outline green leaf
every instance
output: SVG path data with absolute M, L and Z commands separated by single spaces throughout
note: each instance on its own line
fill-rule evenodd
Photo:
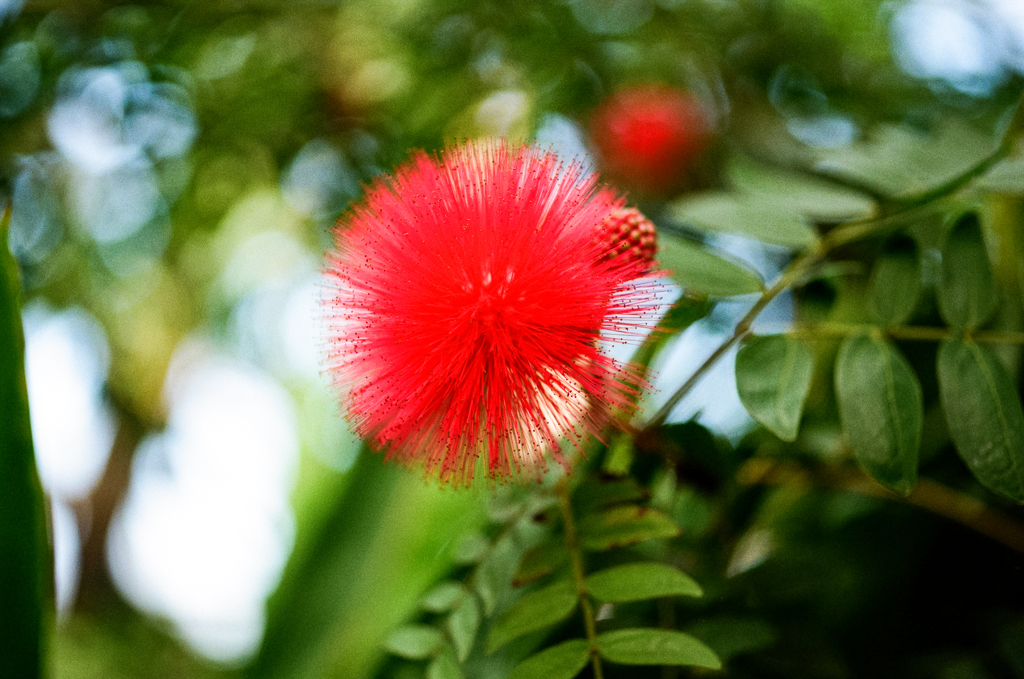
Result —
M 749 199 L 785 212 L 800 214 L 815 220 L 837 222 L 871 217 L 877 212 L 874 200 L 870 197 L 827 180 L 768 167 L 752 161 L 734 157 L 728 165 L 727 174 L 732 185 Z
M 575 588 L 571 582 L 563 581 L 528 594 L 519 601 L 502 617 L 493 624 L 488 636 L 487 649 L 488 653 L 523 635 L 557 623 L 568 617 L 576 607 L 578 597 Z
M 429 591 L 421 601 L 420 606 L 423 610 L 434 613 L 445 613 L 457 606 L 464 596 L 468 593 L 464 585 L 455 581 L 446 581 L 440 583 Z
M 692 293 L 714 297 L 723 297 L 762 292 L 763 282 L 755 272 L 744 265 L 709 252 L 708 247 L 686 239 L 677 238 L 662 232 L 659 236 L 658 259 L 662 267 L 668 270 L 675 281 L 686 290 Z
M 468 595 L 461 604 L 449 617 L 447 621 L 447 628 L 460 662 L 465 661 L 474 643 L 481 618 L 479 607 L 474 597 Z
M 512 582 L 513 586 L 518 587 L 536 580 L 552 572 L 569 560 L 569 554 L 563 541 L 552 539 L 544 542 L 525 553 L 513 578 Z
M 868 293 L 872 312 L 876 320 L 884 326 L 898 325 L 906 322 L 914 311 L 921 288 L 921 271 L 916 244 L 912 239 L 906 238 L 898 241 L 877 259 L 870 279 Z
M 463 679 L 463 674 L 454 651 L 450 646 L 446 646 L 427 666 L 426 675 L 426 679 Z
M 599 551 L 651 539 L 674 537 L 679 534 L 679 529 L 669 517 L 660 511 L 632 505 L 616 507 L 586 516 L 579 522 L 578 530 L 580 546 L 585 550 Z
M 686 631 L 704 642 L 723 660 L 727 660 L 731 657 L 771 647 L 778 641 L 778 634 L 774 627 L 762 620 L 745 618 L 720 617 L 696 623 Z
M 435 628 L 427 625 L 419 624 L 410 624 L 401 627 L 394 631 L 384 642 L 384 648 L 390 653 L 404 658 L 416 660 L 431 657 L 440 650 L 444 642 L 443 634 Z
M 477 563 L 484 558 L 490 546 L 490 541 L 484 536 L 480 534 L 470 534 L 463 538 L 454 552 L 452 558 L 454 563 L 462 565 L 467 565 Z
M 20 282 L 17 266 L 7 249 L 7 235 L 10 213 L 8 209 L 0 219 L 0 416 L 3 420 L 0 426 L 0 664 L 7 675 L 28 678 L 42 676 L 45 630 L 44 610 L 52 606 L 46 583 L 52 575 L 46 532 L 44 501 L 35 463 L 24 369 L 24 344 L 20 308 Z
M 864 470 L 883 485 L 903 495 L 910 493 L 916 483 L 919 450 L 923 424 L 923 400 L 921 386 L 911 367 L 895 347 L 882 340 L 867 336 L 856 336 L 844 341 L 837 356 L 835 371 L 835 387 L 842 427 L 855 458 Z
M 796 438 L 805 402 L 810 389 L 814 365 L 813 355 L 804 342 L 794 338 L 777 335 L 750 338 L 738 351 L 735 367 L 738 392 L 742 403 L 752 417 L 784 441 L 792 441 Z
M 585 514 L 597 508 L 645 499 L 647 495 L 646 490 L 634 479 L 628 477 L 619 479 L 586 478 L 573 493 L 573 502 L 577 514 Z
M 485 615 L 491 615 L 502 592 L 508 589 L 519 556 L 510 539 L 504 539 L 497 542 L 476 572 L 475 587 L 483 605 Z
M 589 660 L 589 648 L 586 641 L 579 639 L 575 639 L 556 645 L 528 658 L 514 668 L 508 679 L 571 679 L 577 676 L 586 665 Z
M 998 303 L 998 292 L 981 232 L 979 219 L 976 212 L 968 212 L 959 218 L 948 233 L 942 251 L 941 277 L 938 292 L 939 310 L 948 324 L 955 328 L 977 328 L 990 318 Z
M 712 231 L 737 234 L 751 237 L 764 242 L 800 249 L 806 248 L 816 241 L 815 231 L 796 210 L 783 206 L 766 203 L 756 197 L 748 198 L 738 194 L 726 192 L 712 192 L 675 202 L 668 209 L 668 217 L 676 222 Z
M 587 577 L 586 584 L 588 591 L 594 596 L 602 601 L 615 603 L 645 600 L 654 598 L 672 596 L 690 596 L 699 597 L 703 595 L 701 587 L 688 575 L 669 565 L 658 563 L 635 563 L 605 569 Z
M 1024 414 L 1019 395 L 1011 378 L 990 348 L 967 341 L 944 341 L 940 347 L 937 364 L 940 397 L 951 436 L 962 459 L 981 483 L 990 490 L 1018 502 L 1024 502 Z
M 690 665 L 714 669 L 721 669 L 721 663 L 715 653 L 702 642 L 686 634 L 672 630 L 634 628 L 611 631 L 600 635 L 596 638 L 595 643 L 602 657 L 614 663 L 633 665 Z

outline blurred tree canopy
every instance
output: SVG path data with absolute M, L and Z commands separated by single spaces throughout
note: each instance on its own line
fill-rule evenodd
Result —
M 711 676 L 758 677 L 1024 678 L 1024 418 L 1020 403 L 1024 308 L 1024 124 L 1020 111 L 1024 22 L 1013 2 L 766 0 L 221 0 L 143 3 L 0 0 L 0 196 L 9 208 L 6 240 L 20 276 L 22 314 L 6 309 L 0 375 L 13 397 L 0 422 L 7 433 L 23 425 L 17 326 L 25 320 L 27 394 L 56 570 L 56 589 L 2 600 L 12 676 L 32 676 L 23 642 L 8 630 L 41 628 L 45 675 L 60 677 L 376 677 Z M 316 340 L 319 276 L 332 225 L 372 180 L 422 150 L 483 136 L 537 144 L 603 172 L 659 227 L 660 260 L 682 295 L 634 356 L 656 383 L 631 422 L 590 447 L 572 478 L 528 486 L 450 490 L 385 464 L 350 433 L 323 378 Z M 678 93 L 703 117 L 700 143 L 654 188 L 606 166 L 593 113 L 618 92 L 650 84 Z M 22 563 L 39 563 L 38 525 L 0 500 L 12 592 Z M 44 499 L 15 462 L 31 460 L 31 446 L 9 434 L 0 447 L 0 497 Z M 630 630 L 653 629 L 672 636 L 630 637 Z

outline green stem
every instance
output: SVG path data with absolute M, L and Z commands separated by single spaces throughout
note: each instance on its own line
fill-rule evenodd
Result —
M 44 499 L 35 464 L 24 370 L 24 341 L 20 313 L 20 287 L 17 267 L 6 246 L 10 214 L 8 209 L 0 220 L 0 417 L 0 577 L 0 666 L 4 675 L 30 678 L 43 676 L 45 629 L 52 594 L 51 567 L 47 540 Z
M 563 476 L 556 484 L 555 488 L 564 522 L 566 546 L 570 554 L 574 583 L 581 606 L 594 675 L 594 679 L 603 679 L 603 672 L 599 654 L 596 645 L 596 623 L 592 605 L 585 583 L 585 574 L 581 552 L 577 538 L 574 517 L 571 502 L 571 495 L 567 477 Z

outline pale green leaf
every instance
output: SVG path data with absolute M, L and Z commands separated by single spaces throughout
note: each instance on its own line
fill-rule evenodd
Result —
M 583 640 L 577 639 L 567 641 L 547 649 L 528 658 L 518 665 L 512 672 L 509 679 L 571 679 L 577 676 L 586 665 L 589 659 L 589 648 L 587 642 Z
M 804 342 L 795 338 L 778 335 L 751 338 L 738 350 L 735 366 L 738 393 L 741 401 L 752 417 L 784 441 L 794 441 L 797 435 L 803 410 L 810 388 L 814 365 L 813 355 Z
M 945 340 L 940 347 L 937 364 L 940 396 L 950 434 L 962 459 L 982 484 L 994 492 L 1018 502 L 1024 502 L 1024 414 L 1019 395 L 1011 378 L 990 348 L 971 342 Z
M 688 596 L 699 597 L 703 595 L 702 589 L 692 578 L 675 568 L 666 564 L 656 563 L 634 563 L 609 568 L 593 574 L 586 578 L 586 585 L 589 592 L 602 601 L 614 603 L 636 601 L 672 596 Z
M 434 613 L 444 613 L 453 609 L 467 593 L 465 586 L 461 583 L 454 581 L 446 581 L 440 583 L 430 590 L 421 600 L 420 607 L 424 610 Z
M 715 297 L 726 297 L 759 292 L 763 290 L 763 281 L 754 271 L 742 264 L 710 252 L 708 247 L 689 240 L 675 237 L 662 233 L 659 237 L 658 259 L 662 268 L 666 269 L 677 283 L 690 293 Z
M 763 242 L 803 249 L 813 244 L 817 238 L 814 230 L 799 212 L 791 208 L 730 192 L 714 192 L 680 200 L 671 205 L 668 211 L 668 218 L 678 223 L 704 230 L 749 236 Z
M 730 182 L 747 200 L 770 206 L 783 212 L 801 214 L 813 220 L 835 222 L 868 218 L 876 214 L 876 206 L 873 199 L 866 195 L 824 179 L 767 166 L 738 157 L 732 159 L 727 168 L 727 174 Z
M 672 630 L 635 628 L 618 630 L 601 634 L 596 638 L 595 643 L 602 657 L 614 663 L 633 665 L 689 665 L 715 669 L 721 669 L 721 662 L 713 651 L 702 642 L 691 636 Z
M 835 387 L 842 427 L 854 456 L 863 469 L 880 483 L 900 494 L 909 494 L 916 483 L 919 450 L 923 424 L 923 399 L 920 384 L 910 365 L 894 346 L 882 340 L 866 336 L 856 336 L 844 341 L 837 356 L 835 370 Z
M 416 624 L 409 624 L 397 629 L 384 641 L 384 649 L 395 655 L 409 659 L 424 659 L 432 656 L 439 651 L 444 642 L 443 634 L 437 629 L 428 625 Z
M 468 595 L 448 618 L 447 623 L 447 628 L 455 649 L 459 661 L 463 661 L 467 658 L 474 643 L 481 618 L 480 611 L 475 598 Z
M 446 646 L 428 665 L 425 675 L 426 679 L 463 679 L 464 676 L 462 672 L 454 651 L 450 646 Z

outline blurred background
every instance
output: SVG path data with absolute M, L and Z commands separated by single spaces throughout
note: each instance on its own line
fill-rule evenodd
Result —
M 50 663 L 55 677 L 372 676 L 381 666 L 380 639 L 408 614 L 423 589 L 449 568 L 458 538 L 482 523 L 488 490 L 451 492 L 362 453 L 321 373 L 318 343 L 319 273 L 331 226 L 372 178 L 395 167 L 414 147 L 436 151 L 452 139 L 498 136 L 537 143 L 601 171 L 658 222 L 669 202 L 687 193 L 721 186 L 722 158 L 736 149 L 780 166 L 827 167 L 827 158 L 849 158 L 881 128 L 891 135 L 953 135 L 935 154 L 956 159 L 982 143 L 1019 93 L 1024 62 L 1024 4 L 1016 0 L 531 0 L 217 0 L 127 4 L 97 0 L 0 0 L 0 195 L 14 206 L 8 242 L 23 274 L 27 372 L 36 454 L 53 521 L 57 618 Z M 610 100 L 621 89 L 656 82 L 680 94 L 693 126 L 673 165 L 659 168 L 658 180 L 615 162 L 614 140 L 596 111 L 639 103 Z M 735 393 L 730 358 L 675 410 L 673 422 L 694 418 L 735 444 L 752 426 Z M 701 362 L 749 303 L 727 302 L 686 332 L 657 364 L 659 395 L 666 396 Z M 721 234 L 714 244 L 767 277 L 778 271 L 787 253 Z M 777 327 L 792 315 L 793 300 L 783 295 L 763 318 Z M 808 676 L 857 676 L 842 664 L 808 670 Z

